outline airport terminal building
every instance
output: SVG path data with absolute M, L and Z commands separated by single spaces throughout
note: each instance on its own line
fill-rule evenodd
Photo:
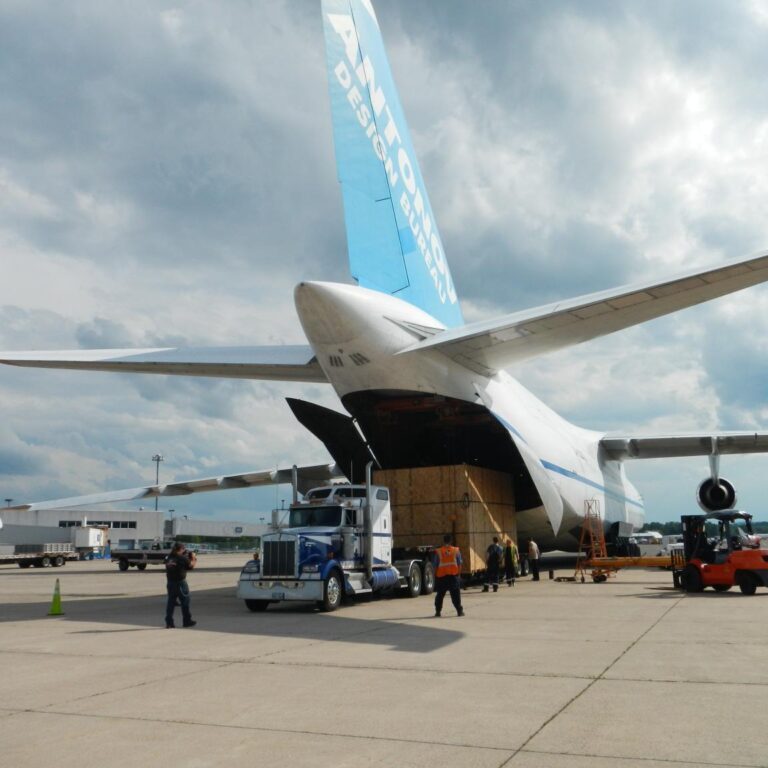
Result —
M 5 524 L 19 526 L 37 526 L 49 528 L 68 528 L 82 526 L 103 526 L 108 528 L 108 536 L 112 548 L 136 548 L 159 540 L 179 538 L 186 541 L 209 543 L 213 546 L 227 544 L 236 549 L 241 542 L 243 548 L 252 548 L 254 541 L 268 530 L 267 525 L 232 521 L 206 520 L 196 520 L 183 517 L 167 519 L 165 511 L 145 510 L 117 510 L 104 508 L 97 510 L 69 509 L 47 510 L 2 510 L 0 517 Z

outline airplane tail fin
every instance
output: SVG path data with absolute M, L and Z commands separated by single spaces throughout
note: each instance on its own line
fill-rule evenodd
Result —
M 450 272 L 387 59 L 377 20 L 370 0 L 323 0 L 322 7 L 337 167 L 342 189 L 351 273 L 361 286 L 392 294 L 421 308 L 448 327 L 463 325 L 463 319 Z

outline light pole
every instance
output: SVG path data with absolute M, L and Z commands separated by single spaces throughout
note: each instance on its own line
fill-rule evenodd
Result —
M 152 456 L 152 461 L 156 463 L 156 485 L 159 485 L 159 468 L 160 462 L 164 461 L 164 457 L 158 453 Z M 158 504 L 159 498 L 157 495 L 155 498 L 155 510 L 158 511 Z
M 5 500 L 7 507 L 10 507 L 13 500 L 13 498 L 7 498 L 3 499 Z

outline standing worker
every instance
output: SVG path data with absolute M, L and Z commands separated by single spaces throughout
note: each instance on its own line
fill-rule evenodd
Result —
M 192 619 L 190 611 L 190 593 L 186 578 L 187 571 L 195 567 L 197 560 L 194 551 L 187 554 L 185 545 L 180 542 L 175 542 L 170 553 L 165 560 L 165 564 L 167 580 L 167 600 L 165 620 L 165 628 L 175 628 L 174 612 L 177 599 L 181 606 L 183 627 L 190 627 L 195 626 L 197 622 Z
M 435 611 L 435 617 L 440 617 L 444 598 L 446 591 L 450 592 L 451 599 L 458 616 L 464 616 L 464 611 L 461 604 L 460 583 L 459 577 L 462 561 L 461 554 L 459 548 L 451 545 L 452 536 L 446 533 L 443 538 L 443 545 L 434 552 L 434 562 L 436 570 Z
M 491 545 L 487 548 L 486 555 L 486 579 L 482 592 L 488 592 L 492 584 L 494 593 L 498 591 L 500 570 L 502 561 L 503 551 L 499 543 L 498 537 L 494 536 Z
M 539 565 L 540 551 L 538 546 L 535 541 L 531 538 L 528 548 L 528 558 L 531 566 L 532 578 L 533 581 L 539 581 Z
M 507 539 L 505 544 L 504 553 L 504 561 L 505 579 L 508 586 L 513 586 L 516 578 L 519 559 L 516 545 L 511 539 Z

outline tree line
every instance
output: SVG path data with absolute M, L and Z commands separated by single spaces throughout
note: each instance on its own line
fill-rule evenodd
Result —
M 656 531 L 664 535 L 680 534 L 682 531 L 680 521 L 676 522 L 647 522 L 639 532 Z M 768 521 L 752 521 L 753 532 L 761 534 L 768 533 Z

